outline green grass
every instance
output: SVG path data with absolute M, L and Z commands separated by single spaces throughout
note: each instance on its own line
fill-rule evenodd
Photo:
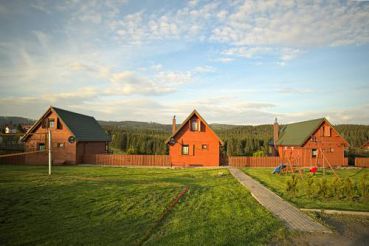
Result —
M 337 198 L 329 197 L 331 198 L 309 197 L 306 194 L 306 186 L 307 188 L 306 180 L 297 174 L 298 180 L 298 187 L 299 191 L 296 196 L 289 195 L 286 191 L 287 181 L 291 179 L 291 174 L 284 174 L 280 175 L 276 174 L 272 174 L 272 168 L 244 168 L 243 171 L 256 179 L 268 187 L 277 194 L 301 208 L 314 208 L 331 209 L 348 210 L 369 211 L 369 201 L 361 199 L 353 200 L 341 200 Z M 340 178 L 344 179 L 348 177 L 358 183 L 361 177 L 367 173 L 369 173 L 369 169 L 337 169 L 335 171 Z M 327 179 L 328 183 L 332 182 L 335 177 L 331 170 L 327 170 L 324 176 L 322 172 L 318 172 L 313 178 L 315 183 L 320 181 L 324 177 Z M 315 184 L 312 189 L 318 189 Z M 302 177 L 306 177 L 307 173 Z
M 183 196 L 181 200 L 153 232 L 144 244 L 149 245 L 226 245 L 265 244 L 274 238 L 283 237 L 285 230 L 284 226 L 254 200 L 248 191 L 235 180 L 226 170 L 192 169 L 161 169 L 94 167 L 54 167 L 52 176 L 47 176 L 47 167 L 0 166 L 0 245 L 34 244 L 49 245 L 138 245 L 154 225 L 171 200 L 186 186 L 190 187 L 189 192 Z

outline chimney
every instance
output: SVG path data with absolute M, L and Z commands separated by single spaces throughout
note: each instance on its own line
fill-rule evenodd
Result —
M 277 121 L 277 118 L 275 118 L 275 121 L 273 127 L 273 135 L 274 145 L 275 147 L 278 140 L 279 136 L 279 125 Z
M 176 130 L 176 116 L 174 115 L 172 122 L 172 134 L 174 134 Z

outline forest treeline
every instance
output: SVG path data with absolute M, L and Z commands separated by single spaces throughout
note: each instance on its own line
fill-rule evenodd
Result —
M 108 131 L 112 138 L 111 148 L 116 153 L 139 154 L 168 154 L 168 148 L 165 144 L 165 140 L 170 136 L 171 130 L 171 125 L 160 124 L 156 123 L 134 122 L 100 122 L 103 127 Z M 269 142 L 272 142 L 273 130 L 272 125 L 245 126 L 241 126 L 217 124 L 210 124 L 212 128 L 224 142 L 222 149 L 228 156 L 239 156 L 266 155 L 270 154 Z M 353 149 L 362 146 L 365 142 L 369 140 L 369 125 L 337 125 L 336 128 L 339 132 L 350 144 Z

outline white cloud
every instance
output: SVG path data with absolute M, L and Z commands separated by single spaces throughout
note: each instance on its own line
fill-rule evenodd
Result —
M 203 66 L 198 66 L 193 69 L 194 72 L 197 73 L 213 73 L 217 70 L 214 67 L 207 65 Z

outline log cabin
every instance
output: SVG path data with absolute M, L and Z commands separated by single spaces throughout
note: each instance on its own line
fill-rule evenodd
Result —
M 176 119 L 174 115 L 172 122 L 172 135 L 165 141 L 169 146 L 169 154 L 172 167 L 173 166 L 220 166 L 220 147 L 223 143 L 214 131 L 209 126 L 206 122 L 195 109 L 183 122 L 177 130 L 176 125 Z
M 105 132 L 99 124 L 93 117 L 77 113 L 54 107 L 50 107 L 43 115 L 26 133 L 22 139 L 25 144 L 25 151 L 28 152 L 40 151 L 48 149 L 48 132 L 50 129 L 51 135 L 51 140 L 52 160 L 53 164 L 71 164 L 88 163 L 89 157 L 98 154 L 107 153 L 110 138 Z M 25 164 L 44 164 L 48 163 L 48 154 L 40 152 L 41 153 L 27 154 L 25 160 Z
M 309 167 L 313 166 L 328 167 L 346 166 L 347 164 L 345 160 L 344 153 L 349 144 L 338 132 L 326 118 L 316 119 L 284 125 L 280 130 L 277 120 L 275 122 L 273 126 L 274 144 L 278 154 L 285 163 L 289 163 L 300 166 Z

